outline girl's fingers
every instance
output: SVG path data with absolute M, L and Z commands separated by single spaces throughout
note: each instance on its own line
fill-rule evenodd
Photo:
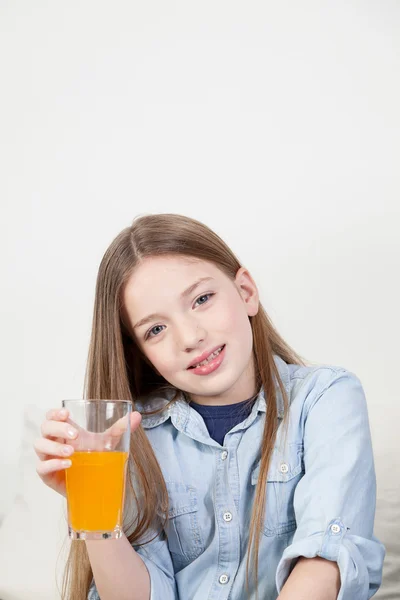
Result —
M 46 419 L 49 420 L 59 420 L 61 421 L 66 419 L 69 415 L 69 411 L 67 409 L 61 408 L 63 409 L 50 409 L 46 414 Z
M 121 418 L 112 425 L 106 433 L 113 437 L 121 437 L 127 429 L 128 425 L 128 415 Z M 140 423 L 141 419 L 141 415 L 138 411 L 134 411 L 130 416 L 130 431 L 132 432 L 137 428 Z
M 108 431 L 103 434 L 99 434 L 83 430 L 75 423 L 69 419 L 69 413 L 64 409 L 50 409 L 46 415 L 47 419 L 43 423 L 41 427 L 42 438 L 35 441 L 34 448 L 36 453 L 41 461 L 46 461 L 48 456 L 69 456 L 63 452 L 66 452 L 69 440 L 71 446 L 75 446 L 75 449 L 89 447 L 93 450 L 114 449 L 117 445 L 122 436 L 127 431 L 129 420 L 129 415 L 124 416 L 111 426 Z M 142 419 L 141 415 L 138 411 L 134 411 L 130 416 L 130 429 L 131 433 L 137 429 Z
M 72 440 L 76 438 L 79 432 L 73 426 L 68 423 L 61 422 L 53 420 L 45 420 L 41 427 L 41 432 L 43 437 L 53 437 L 57 438 L 70 439 Z
M 69 457 L 74 451 L 74 447 L 54 441 L 44 438 L 40 438 L 35 441 L 34 445 L 34 449 L 40 460 L 45 460 L 46 456 Z
M 114 450 L 117 446 L 123 434 L 127 431 L 129 420 L 129 415 L 126 415 L 117 421 L 104 433 L 100 442 L 102 449 L 105 448 L 108 450 Z M 134 411 L 134 412 L 130 414 L 130 434 L 137 429 L 141 421 L 141 416 L 138 411 Z
M 137 411 L 135 411 L 131 413 L 131 433 L 137 429 L 141 422 L 142 418 L 141 414 Z
M 49 460 L 39 462 L 36 468 L 37 473 L 41 478 L 51 473 L 59 471 L 71 467 L 71 460 L 67 459 L 51 459 Z
M 109 432 L 107 432 L 111 434 L 111 440 L 109 448 L 115 448 L 123 434 L 127 429 L 129 416 L 127 415 L 120 419 L 110 428 Z M 141 414 L 137 411 L 132 412 L 134 413 L 130 413 L 130 433 L 132 434 L 138 427 L 142 419 Z

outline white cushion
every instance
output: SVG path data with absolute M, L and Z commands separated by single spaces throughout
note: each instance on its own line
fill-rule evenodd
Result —
M 377 476 L 377 503 L 374 533 L 386 547 L 386 555 L 384 563 L 382 586 L 375 596 L 376 600 L 400 600 L 400 448 L 397 440 L 398 434 L 394 432 L 398 427 L 397 423 L 390 429 L 386 427 L 386 438 L 384 443 L 374 450 Z M 391 430 L 394 435 L 389 435 Z

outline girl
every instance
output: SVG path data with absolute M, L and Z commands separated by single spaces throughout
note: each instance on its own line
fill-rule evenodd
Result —
M 266 600 L 367 600 L 380 587 L 385 548 L 373 534 L 376 491 L 375 470 L 365 395 L 358 377 L 339 366 L 309 366 L 283 340 L 260 304 L 256 283 L 222 239 L 202 223 L 181 215 L 161 214 L 138 217 L 114 239 L 102 259 L 97 280 L 93 323 L 85 383 L 85 398 L 131 399 L 133 405 L 131 446 L 122 538 L 98 541 L 72 541 L 63 583 L 63 598 L 70 600 L 242 600 L 246 598 Z M 35 448 L 40 460 L 37 470 L 43 482 L 65 496 L 65 456 L 69 454 L 67 412 L 56 409 L 49 411 Z

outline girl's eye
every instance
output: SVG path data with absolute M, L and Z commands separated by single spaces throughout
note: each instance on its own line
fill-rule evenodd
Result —
M 152 335 L 152 334 L 157 328 L 161 328 L 164 326 L 160 325 L 156 325 L 146 333 L 145 338 L 146 341 L 149 338 L 157 336 L 159 332 Z M 195 303 L 204 298 L 209 298 L 215 295 L 214 293 L 209 293 L 201 296 L 197 299 L 196 299 Z M 201 302 L 200 305 L 202 305 L 208 302 L 208 300 L 204 301 L 206 302 Z
M 156 325 L 158 326 L 155 326 L 151 329 L 149 331 L 146 335 L 145 338 L 145 340 L 149 338 L 150 337 L 154 337 L 150 335 L 152 332 L 158 328 L 163 327 L 160 325 Z M 158 335 L 157 333 L 154 335 Z
M 195 303 L 199 301 L 200 299 L 213 296 L 215 294 L 213 293 L 208 293 L 210 294 L 205 294 L 199 297 L 195 302 Z M 200 304 L 204 304 L 207 302 L 203 302 Z

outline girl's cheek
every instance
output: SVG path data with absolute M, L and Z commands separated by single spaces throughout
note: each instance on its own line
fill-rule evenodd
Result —
M 224 330 L 228 329 L 228 330 L 232 328 L 232 324 L 236 322 L 237 318 L 237 313 L 229 306 L 227 306 L 226 311 L 220 313 L 219 318 L 215 318 L 214 324 L 215 328 Z
M 170 358 L 172 355 L 170 351 L 169 353 L 167 348 L 161 348 L 160 344 L 157 344 L 158 348 L 151 352 L 147 352 L 149 359 L 156 369 L 162 372 L 168 371 L 171 367 L 171 362 Z

